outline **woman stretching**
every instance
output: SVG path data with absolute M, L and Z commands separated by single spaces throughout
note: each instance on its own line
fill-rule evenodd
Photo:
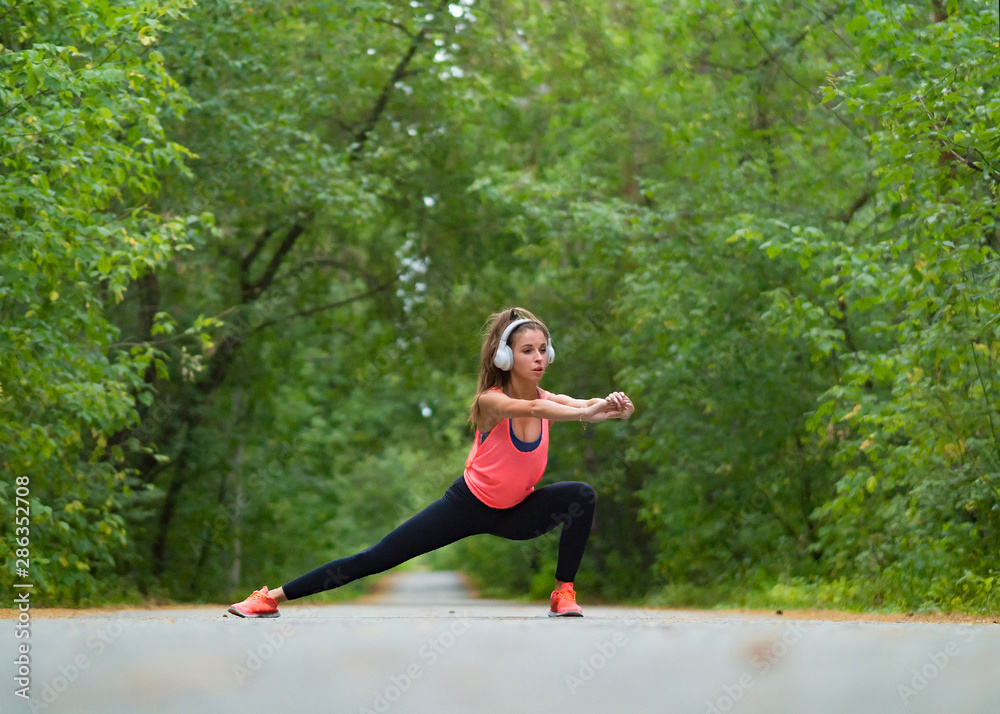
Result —
M 543 476 L 547 460 L 550 421 L 577 421 L 595 423 L 610 418 L 629 419 L 635 408 L 624 393 L 614 391 L 608 397 L 582 400 L 546 392 L 538 385 L 555 355 L 548 327 L 526 310 L 514 307 L 492 315 L 482 348 L 478 390 L 470 410 L 470 420 L 478 429 L 463 473 L 438 500 L 396 528 L 375 545 L 357 554 L 331 561 L 271 591 L 264 587 L 227 611 L 241 617 L 279 617 L 278 603 L 333 589 L 367 576 L 385 571 L 413 558 L 475 534 L 487 533 L 511 540 L 529 540 L 562 525 L 554 590 L 551 594 L 549 616 L 582 616 L 582 609 L 576 602 L 573 584 L 591 529 L 596 499 L 593 489 L 583 482 L 560 482 L 534 489 Z

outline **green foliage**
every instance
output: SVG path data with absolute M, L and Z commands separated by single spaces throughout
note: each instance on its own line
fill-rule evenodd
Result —
M 782 68 L 803 91 L 792 114 L 792 136 L 818 138 L 811 154 L 871 175 L 851 204 L 837 211 L 838 182 L 828 173 L 816 194 L 802 178 L 822 169 L 810 155 L 779 154 L 770 134 L 763 136 L 773 197 L 795 205 L 765 209 L 765 197 L 752 188 L 739 190 L 727 217 L 683 230 L 700 236 L 681 246 L 657 246 L 646 264 L 658 271 L 638 278 L 630 304 L 636 326 L 651 326 L 635 356 L 657 348 L 672 357 L 660 370 L 629 368 L 639 394 L 694 392 L 690 409 L 658 418 L 658 431 L 676 435 L 642 445 L 637 457 L 672 462 L 677 473 L 643 492 L 651 501 L 646 514 L 666 538 L 659 550 L 663 573 L 716 585 L 752 575 L 829 577 L 831 586 L 816 604 L 993 609 L 991 552 L 996 548 L 997 479 L 993 389 L 996 351 L 996 229 L 995 126 L 979 118 L 989 116 L 998 67 L 991 30 L 996 15 L 973 8 L 928 22 L 910 6 L 872 10 L 847 26 L 859 34 L 857 46 L 817 107 L 798 76 L 813 63 Z M 745 419 L 761 427 L 756 435 L 741 433 Z M 770 265 L 746 254 L 747 248 L 765 253 Z M 708 449 L 696 451 L 704 433 Z M 840 132 L 840 146 L 827 142 Z
M 167 138 L 158 119 L 162 112 L 182 113 L 186 101 L 164 70 L 162 57 L 150 48 L 165 22 L 178 17 L 186 3 L 95 4 L 86 2 L 32 2 L 5 7 L 0 27 L 0 348 L 3 408 L 0 412 L 0 471 L 30 480 L 31 574 L 41 601 L 92 599 L 105 596 L 98 587 L 103 575 L 114 569 L 127 541 L 122 512 L 130 503 L 130 480 L 121 446 L 108 443 L 113 435 L 136 424 L 135 398 L 152 401 L 141 377 L 156 355 L 149 347 L 116 345 L 120 332 L 107 317 L 106 308 L 121 300 L 130 283 L 163 266 L 181 249 L 190 248 L 200 221 L 151 213 L 147 204 L 159 187 L 159 173 L 169 165 L 180 165 L 186 152 Z M 12 516 L 3 518 L 0 552 L 5 556 L 4 584 L 14 576 Z M 5 514 L 15 512 L 12 482 L 0 494 Z
M 997 610 L 991 556 L 998 544 L 998 414 L 1000 97 L 996 8 L 984 3 L 907 3 L 610 2 L 234 2 L 93 4 L 84 1 L 22 3 L 0 18 L 0 355 L 4 473 L 30 474 L 37 582 L 53 603 L 131 593 L 223 600 L 266 582 L 273 587 L 326 560 L 364 547 L 443 492 L 458 475 L 472 434 L 464 418 L 475 385 L 481 322 L 498 305 L 523 304 L 549 322 L 559 357 L 546 380 L 548 390 L 589 397 L 625 388 L 639 407 L 631 423 L 554 427 L 547 480 L 587 480 L 598 489 L 598 518 L 578 582 L 590 598 L 652 598 L 658 603 Z M 522 545 L 475 537 L 431 559 L 470 573 L 485 593 L 545 597 L 555 560 L 555 534 Z M 5 512 L 15 491 L 0 486 Z
M 944 607 L 995 607 L 991 587 L 994 567 L 988 554 L 996 548 L 1000 534 L 997 512 L 1000 482 L 994 424 L 998 415 L 994 380 L 998 343 L 993 320 L 998 304 L 996 261 L 1000 240 L 997 223 L 998 178 L 995 169 L 998 153 L 995 100 L 999 74 L 995 41 L 996 15 L 980 7 L 950 7 L 930 22 L 905 5 L 896 13 L 872 9 L 853 24 L 860 58 L 872 71 L 847 76 L 827 93 L 867 126 L 876 118 L 878 128 L 870 134 L 871 155 L 877 163 L 878 200 L 866 214 L 865 233 L 821 246 L 831 266 L 815 287 L 836 298 L 852 325 L 835 350 L 841 377 L 825 394 L 810 426 L 817 441 L 835 441 L 838 494 L 822 508 L 824 548 L 834 575 L 859 575 L 902 585 L 900 600 Z M 825 322 L 844 319 L 831 310 Z M 935 43 L 948 43 L 944 56 Z

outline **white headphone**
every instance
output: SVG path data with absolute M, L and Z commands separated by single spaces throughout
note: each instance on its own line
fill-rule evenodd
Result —
M 494 365 L 504 371 L 509 371 L 513 365 L 514 357 L 512 349 L 508 346 L 507 341 L 512 331 L 522 324 L 537 321 L 523 318 L 516 320 L 509 324 L 502 334 L 494 359 Z M 550 337 L 548 341 L 546 350 L 548 363 L 551 364 L 555 358 L 554 348 Z

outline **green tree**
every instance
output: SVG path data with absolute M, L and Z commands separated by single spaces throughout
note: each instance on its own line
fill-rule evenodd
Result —
M 129 551 L 122 513 L 132 505 L 132 482 L 123 447 L 110 445 L 111 436 L 136 425 L 136 400 L 149 405 L 154 397 L 142 381 L 157 360 L 156 351 L 147 346 L 125 347 L 106 309 L 122 300 L 129 286 L 164 265 L 179 251 L 192 246 L 207 226 L 196 217 L 162 216 L 149 210 L 149 201 L 159 188 L 159 175 L 168 166 L 180 166 L 187 152 L 166 137 L 159 119 L 164 114 L 183 114 L 187 99 L 164 69 L 162 57 L 152 48 L 166 21 L 180 16 L 186 2 L 105 4 L 69 1 L 5 4 L 0 26 L 0 359 L 3 408 L 0 412 L 0 470 L 9 477 L 0 486 L 4 513 L 30 516 L 30 546 L 30 578 L 41 601 L 94 599 L 105 595 L 97 585 Z M 13 517 L 3 518 L 4 583 L 15 576 Z M 151 326 L 163 316 L 146 315 Z

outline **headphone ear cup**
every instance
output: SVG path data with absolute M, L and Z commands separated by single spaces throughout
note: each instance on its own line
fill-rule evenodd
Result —
M 511 369 L 513 362 L 513 356 L 511 348 L 505 344 L 499 347 L 496 353 L 494 360 L 495 366 L 503 371 L 508 371 Z
M 550 365 L 555 359 L 555 352 L 554 348 L 550 342 L 547 346 L 547 360 Z

